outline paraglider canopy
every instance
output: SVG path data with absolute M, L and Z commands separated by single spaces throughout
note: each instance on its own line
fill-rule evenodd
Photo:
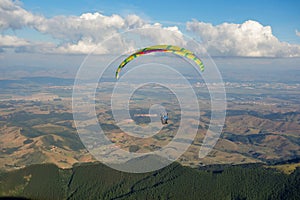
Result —
M 116 71 L 116 75 L 114 76 L 118 79 L 119 78 L 119 74 L 122 68 L 128 63 L 134 59 L 142 55 L 149 54 L 149 53 L 162 52 L 171 53 L 182 56 L 194 61 L 197 64 L 201 71 L 205 70 L 204 69 L 204 66 L 201 60 L 192 52 L 184 48 L 176 46 L 170 45 L 155 45 L 157 46 L 152 46 L 141 49 L 137 51 L 129 56 L 121 63 Z

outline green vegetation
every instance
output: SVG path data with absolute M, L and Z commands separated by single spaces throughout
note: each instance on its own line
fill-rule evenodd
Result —
M 1 182 L 1 196 L 23 196 L 28 198 L 37 199 L 63 199 L 63 189 L 60 183 L 59 171 L 56 166 L 51 164 L 46 165 L 34 165 L 18 170 L 9 173 L 5 173 L 1 174 L 0 178 Z
M 137 145 L 131 145 L 129 148 L 129 152 L 136 152 L 141 148 Z
M 140 174 L 131 174 L 117 171 L 99 163 L 97 164 L 86 164 L 76 165 L 71 169 L 67 170 L 63 170 L 51 164 L 34 165 L 15 171 L 0 174 L 0 196 L 20 196 L 28 198 L 41 199 L 300 199 L 300 193 L 299 188 L 300 184 L 300 168 L 297 168 L 292 174 L 288 175 L 260 165 L 251 164 L 238 166 L 222 165 L 218 165 L 196 169 L 182 166 L 176 163 L 155 172 Z
M 262 143 L 262 142 L 268 134 L 257 134 L 245 135 L 241 135 L 230 133 L 225 133 L 221 136 L 231 141 L 238 142 L 240 142 L 248 144 L 257 144 Z
M 28 139 L 24 141 L 23 144 L 29 144 L 33 142 L 35 140 L 30 139 Z
M 51 112 L 48 114 L 36 114 L 23 111 L 21 111 L 12 114 L 7 121 L 7 123 L 16 126 L 20 126 L 20 127 L 24 126 L 31 127 L 36 125 L 50 123 L 54 123 L 65 120 L 73 120 L 73 116 L 72 113 L 66 113 L 68 112 L 63 113 Z

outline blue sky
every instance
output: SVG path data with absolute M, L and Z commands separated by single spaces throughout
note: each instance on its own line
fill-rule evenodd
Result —
M 159 22 L 163 24 L 173 24 L 184 23 L 190 20 L 195 19 L 216 25 L 224 22 L 233 23 L 241 23 L 247 20 L 254 20 L 259 22 L 264 25 L 271 25 L 274 34 L 282 41 L 300 44 L 300 37 L 295 34 L 296 29 L 300 31 L 300 1 L 290 0 L 283 1 L 281 0 L 263 0 L 241 1 L 234 0 L 224 1 L 220 0 L 216 1 L 198 1 L 196 0 L 182 1 L 167 0 L 163 1 L 153 0 L 149 1 L 115 0 L 106 0 L 102 1 L 94 0 L 78 0 L 74 1 L 48 0 L 39 1 L 31 0 L 23 0 L 23 7 L 35 13 L 41 14 L 47 17 L 52 17 L 58 15 L 79 15 L 88 12 L 100 12 L 107 15 L 116 14 L 123 16 L 130 14 L 136 14 L 147 20 L 154 22 Z

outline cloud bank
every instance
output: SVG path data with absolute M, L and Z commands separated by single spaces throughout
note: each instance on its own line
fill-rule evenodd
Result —
M 67 16 L 63 15 L 47 18 L 41 15 L 38 15 L 24 9 L 19 1 L 1 0 L 0 9 L 0 48 L 2 52 L 8 49 L 12 49 L 16 52 L 50 53 L 73 54 L 87 54 L 98 45 L 113 35 L 129 30 L 140 28 L 139 35 L 142 37 L 146 37 L 156 43 L 162 43 L 177 44 L 184 43 L 183 35 L 180 29 L 176 26 L 164 26 L 159 23 L 148 23 L 139 16 L 135 15 L 128 15 L 124 17 L 116 14 L 108 16 L 97 12 L 93 13 L 85 13 L 79 16 Z M 215 26 L 209 23 L 194 20 L 186 23 L 186 31 L 193 35 L 200 37 L 209 54 L 213 56 L 235 56 L 258 57 L 300 57 L 300 46 L 279 41 L 273 34 L 270 26 L 263 26 L 258 22 L 249 20 L 241 24 L 224 23 Z M 35 29 L 38 33 L 48 35 L 57 41 L 57 43 L 33 41 L 6 34 L 7 30 L 22 30 L 24 29 Z M 134 44 L 129 44 L 121 38 L 117 38 L 113 43 L 104 45 L 102 48 L 97 48 L 97 53 L 102 54 L 111 53 L 116 46 L 129 50 L 134 48 Z M 152 30 L 143 31 L 142 28 L 154 28 Z M 299 35 L 298 30 L 295 34 Z
M 285 42 L 281 42 L 272 34 L 272 30 L 270 26 L 263 26 L 258 22 L 249 20 L 241 24 L 225 23 L 215 26 L 209 23 L 200 22 L 196 21 L 188 22 L 186 25 L 187 30 L 197 35 L 202 39 L 203 43 L 209 52 L 214 55 L 223 56 L 235 56 L 258 57 L 296 57 L 300 56 L 300 45 L 293 45 Z

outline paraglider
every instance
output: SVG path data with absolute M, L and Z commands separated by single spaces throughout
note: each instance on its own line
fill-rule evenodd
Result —
M 140 56 L 151 53 L 160 52 L 172 53 L 178 55 L 182 56 L 194 61 L 197 64 L 201 71 L 205 70 L 204 69 L 204 66 L 201 60 L 192 52 L 184 48 L 176 46 L 170 45 L 155 45 L 157 46 L 152 46 L 141 49 L 132 54 L 125 59 L 119 66 L 116 71 L 115 77 L 118 79 L 119 78 L 119 74 L 122 68 L 124 68 L 125 65 L 134 59 Z
M 169 120 L 168 113 L 165 114 L 161 114 L 161 123 L 164 124 L 168 124 L 168 118 Z
M 122 62 L 117 69 L 115 74 L 116 80 L 117 78 L 118 80 L 120 71 L 131 61 L 140 56 L 147 54 L 159 52 L 166 53 L 172 53 L 180 56 L 185 57 L 191 60 L 198 66 L 201 71 L 204 71 L 204 66 L 201 60 L 192 52 L 184 48 L 176 46 L 170 45 L 154 45 L 156 46 L 152 46 L 141 49 L 130 55 L 124 60 Z M 168 122 L 169 118 L 168 113 L 161 113 L 160 116 L 161 122 L 163 125 L 168 124 Z

